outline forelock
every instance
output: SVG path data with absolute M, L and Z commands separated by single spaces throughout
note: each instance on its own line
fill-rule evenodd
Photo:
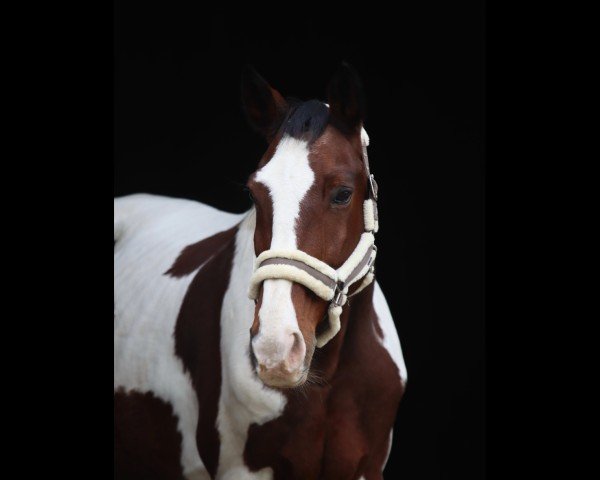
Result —
M 326 104 L 317 100 L 311 100 L 302 102 L 294 99 L 288 99 L 288 102 L 291 106 L 285 119 L 282 126 L 283 134 L 288 135 L 294 138 L 305 140 L 310 144 L 320 137 L 326 128 L 329 118 L 329 109 Z

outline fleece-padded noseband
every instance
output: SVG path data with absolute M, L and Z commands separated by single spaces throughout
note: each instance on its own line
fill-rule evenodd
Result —
M 266 250 L 255 259 L 254 272 L 250 281 L 249 298 L 256 301 L 262 282 L 267 279 L 285 279 L 302 285 L 311 290 L 322 299 L 330 302 L 328 310 L 329 327 L 317 337 L 316 347 L 322 347 L 338 333 L 341 327 L 340 318 L 342 307 L 349 297 L 358 293 L 374 280 L 374 263 L 377 251 L 374 235 L 378 230 L 377 198 L 378 188 L 374 178 L 370 171 L 367 153 L 368 137 L 363 135 L 363 157 L 368 180 L 368 199 L 363 202 L 364 230 L 353 252 L 340 268 L 336 270 L 320 260 L 300 250 Z M 348 294 L 349 287 L 361 280 L 360 286 L 349 296 Z

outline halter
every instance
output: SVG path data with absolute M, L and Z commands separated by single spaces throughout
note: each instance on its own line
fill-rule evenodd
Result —
M 363 157 L 368 180 L 368 197 L 363 204 L 364 230 L 355 249 L 341 267 L 336 270 L 320 260 L 300 250 L 266 250 L 255 259 L 254 272 L 251 278 L 248 295 L 250 299 L 256 300 L 263 281 L 269 279 L 285 279 L 303 285 L 311 290 L 322 299 L 330 302 L 328 309 L 329 327 L 317 337 L 316 345 L 320 348 L 327 344 L 341 329 L 340 318 L 342 307 L 350 296 L 356 295 L 374 280 L 374 263 L 377 252 L 374 235 L 379 229 L 377 206 L 378 186 L 370 169 L 367 153 L 368 137 L 363 128 L 362 135 Z M 350 295 L 348 293 L 349 287 L 361 280 L 360 286 Z

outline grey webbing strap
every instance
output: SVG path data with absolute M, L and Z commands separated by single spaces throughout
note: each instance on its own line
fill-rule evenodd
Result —
M 350 285 L 367 264 L 369 261 L 374 247 L 372 244 L 367 250 L 363 258 L 359 263 L 353 270 L 346 280 L 344 282 L 345 285 Z
M 335 280 L 331 278 L 319 271 L 300 261 L 281 257 L 272 257 L 260 263 L 259 268 L 268 265 L 289 265 L 304 271 L 330 288 L 335 289 L 338 285 Z M 359 263 L 352 271 L 348 277 L 343 283 L 343 285 L 351 285 L 371 259 L 371 255 L 375 247 L 372 245 L 367 250 L 365 254 Z
M 260 264 L 259 268 L 268 265 L 289 265 L 297 268 L 304 271 L 313 277 L 317 280 L 323 283 L 333 290 L 336 286 L 336 281 L 321 272 L 310 266 L 300 261 L 286 258 L 278 257 L 274 257 L 265 260 Z

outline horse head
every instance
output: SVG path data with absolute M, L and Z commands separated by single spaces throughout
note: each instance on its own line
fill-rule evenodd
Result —
M 316 100 L 302 101 L 284 97 L 252 69 L 246 69 L 242 79 L 242 102 L 249 124 L 267 140 L 269 146 L 246 184 L 254 204 L 256 219 L 254 247 L 258 260 L 273 251 L 260 266 L 262 272 L 269 272 L 254 282 L 255 311 L 253 324 L 250 330 L 251 342 L 250 354 L 258 376 L 268 386 L 281 388 L 301 386 L 308 377 L 315 348 L 322 346 L 339 330 L 340 302 L 332 304 L 333 296 L 349 295 L 347 282 L 345 286 L 335 275 L 340 267 L 350 270 L 363 268 L 359 281 L 369 272 L 374 255 L 357 252 L 365 234 L 365 224 L 373 221 L 373 212 L 368 210 L 370 171 L 365 157 L 368 140 L 362 127 L 365 109 L 360 79 L 352 68 L 343 63 L 328 85 L 328 104 Z M 337 327 L 328 333 L 332 328 L 327 319 L 332 316 L 332 306 L 337 308 Z M 357 290 L 361 282 L 356 282 L 353 288 Z

